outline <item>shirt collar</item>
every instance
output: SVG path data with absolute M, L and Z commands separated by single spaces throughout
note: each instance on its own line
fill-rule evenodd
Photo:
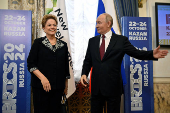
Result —
M 112 31 L 110 29 L 110 31 L 103 35 L 105 35 L 105 38 L 110 38 L 112 35 Z M 101 36 L 102 38 L 102 35 Z

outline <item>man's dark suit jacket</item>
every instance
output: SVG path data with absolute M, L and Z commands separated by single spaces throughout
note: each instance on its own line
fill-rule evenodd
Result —
M 69 70 L 68 51 L 67 44 L 63 41 L 57 39 L 56 50 L 54 51 L 51 44 L 50 43 L 46 37 L 40 37 L 42 38 L 35 39 L 35 40 L 31 48 L 29 55 L 27 59 L 27 65 L 28 69 L 31 73 L 31 86 L 38 88 L 43 88 L 42 84 L 40 80 L 37 76 L 32 73 L 33 70 L 38 69 L 49 81 L 52 89 L 64 89 L 65 87 L 65 79 L 70 77 Z
M 141 51 L 136 49 L 129 41 L 127 37 L 119 35 L 112 33 L 112 38 L 111 36 L 110 42 L 102 60 L 100 58 L 99 47 L 100 39 L 100 35 L 97 36 L 90 39 L 89 40 L 88 46 L 84 62 L 82 72 L 82 76 L 84 73 L 87 77 L 92 66 L 93 67 L 91 79 L 91 94 L 96 95 L 97 95 L 99 91 L 99 89 L 101 93 L 106 96 L 117 96 L 121 94 L 122 94 L 122 89 L 123 87 L 121 73 L 121 63 L 125 54 L 127 54 L 138 59 L 145 60 L 153 60 L 153 51 Z

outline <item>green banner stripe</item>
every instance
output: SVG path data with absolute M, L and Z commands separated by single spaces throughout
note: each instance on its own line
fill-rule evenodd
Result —
M 53 11 L 53 8 L 46 8 L 45 10 L 45 14 L 48 14 Z
M 53 7 L 57 7 L 57 0 L 53 0 Z

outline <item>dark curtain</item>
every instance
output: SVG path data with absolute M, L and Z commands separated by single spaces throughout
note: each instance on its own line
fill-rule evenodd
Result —
M 121 17 L 125 16 L 138 17 L 139 17 L 138 2 L 138 0 L 113 0 L 114 2 L 116 12 L 119 26 L 120 30 L 120 32 L 122 32 L 121 23 Z

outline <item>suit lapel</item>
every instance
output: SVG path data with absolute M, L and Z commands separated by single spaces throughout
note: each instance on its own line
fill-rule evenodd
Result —
M 95 52 L 97 57 L 95 57 L 99 60 L 101 60 L 100 55 L 99 46 L 100 40 L 100 36 L 102 35 L 98 35 L 97 37 L 96 35 L 94 42 L 95 46 L 94 47 L 94 52 Z
M 113 32 L 108 46 L 106 51 L 102 60 L 104 60 L 107 56 L 116 43 L 117 39 L 117 34 L 116 36 Z

